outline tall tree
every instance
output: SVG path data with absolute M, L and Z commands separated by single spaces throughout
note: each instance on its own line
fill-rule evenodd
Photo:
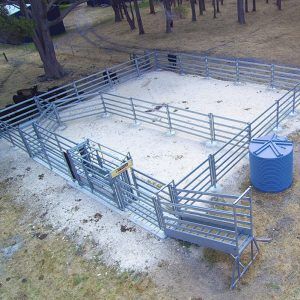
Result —
M 277 0 L 276 3 L 279 10 L 283 9 L 282 8 L 282 1 L 281 0 Z
M 237 0 L 237 6 L 238 22 L 241 24 L 245 24 L 245 17 L 244 4 L 244 0 Z
M 195 4 L 195 0 L 190 0 L 190 2 L 192 13 L 192 20 L 193 22 L 196 21 L 196 13 Z
M 143 26 L 142 19 L 140 13 L 139 6 L 137 0 L 133 0 L 134 2 L 135 13 L 136 15 L 139 31 L 140 36 L 141 35 L 145 33 Z
M 1 0 L 2 5 L 9 4 L 13 3 L 14 6 L 19 7 L 20 10 L 25 19 L 32 21 L 34 25 L 31 34 L 31 36 L 42 61 L 46 78 L 59 78 L 63 77 L 65 73 L 61 65 L 58 61 L 56 55 L 54 46 L 50 32 L 50 27 L 57 24 L 63 20 L 72 10 L 80 4 L 87 1 L 81 0 L 76 0 L 66 9 L 61 13 L 59 17 L 52 21 L 48 21 L 47 15 L 54 5 L 60 3 L 60 0 L 19 0 L 13 1 L 5 0 Z M 31 5 L 28 8 L 27 4 Z
M 130 2 L 131 16 L 131 18 L 128 12 L 127 6 L 124 0 L 121 0 L 121 4 L 127 21 L 131 30 L 134 30 L 136 28 L 135 25 L 134 17 L 131 4 L 131 0 Z
M 166 33 L 171 33 L 172 30 L 171 29 L 173 26 L 173 21 L 171 7 L 171 0 L 163 0 L 164 10 L 165 10 L 166 26 Z
M 217 14 L 216 5 L 216 0 L 212 0 L 213 10 L 213 18 L 216 18 L 216 12 Z
M 202 15 L 204 14 L 204 9 L 205 7 L 204 0 L 198 0 L 199 8 L 199 14 Z
M 122 20 L 121 10 L 120 3 L 118 0 L 111 0 L 111 5 L 113 9 L 115 17 L 115 22 L 121 22 Z
M 248 0 L 245 0 L 245 12 L 248 13 L 249 11 L 248 4 Z
M 217 12 L 218 13 L 220 13 L 219 0 L 216 0 Z
M 253 5 L 252 8 L 253 6 L 252 11 L 255 12 L 256 10 L 256 0 L 253 0 L 252 4 L 253 2 Z
M 155 14 L 155 11 L 154 4 L 153 0 L 149 0 L 149 2 L 150 14 Z

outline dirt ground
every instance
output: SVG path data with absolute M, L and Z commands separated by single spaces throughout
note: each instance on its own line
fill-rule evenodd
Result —
M 32 45 L 22 46 L 8 46 L 0 45 L 0 51 L 6 53 L 9 60 L 8 64 L 2 55 L 0 59 L 0 92 L 1 96 L 0 105 L 4 105 L 11 102 L 12 96 L 16 90 L 37 84 L 41 90 L 51 86 L 58 85 L 97 71 L 99 69 L 128 59 L 128 53 L 138 50 L 149 49 L 166 49 L 205 53 L 212 55 L 247 57 L 255 58 L 300 66 L 300 26 L 299 22 L 300 6 L 297 0 L 287 0 L 283 2 L 283 10 L 279 12 L 274 4 L 275 0 L 269 0 L 270 4 L 266 4 L 264 0 L 257 0 L 257 12 L 251 12 L 246 15 L 247 24 L 241 27 L 236 21 L 236 0 L 226 0 L 221 8 L 221 12 L 216 19 L 212 19 L 212 8 L 207 3 L 207 11 L 204 16 L 199 16 L 197 22 L 192 22 L 189 14 L 183 20 L 175 16 L 173 33 L 169 34 L 164 33 L 164 13 L 160 4 L 156 4 L 156 15 L 150 15 L 147 8 L 141 8 L 146 35 L 139 36 L 136 30 L 131 32 L 125 20 L 115 25 L 112 8 L 93 8 L 82 5 L 72 12 L 65 20 L 67 33 L 54 38 L 58 58 L 68 73 L 66 77 L 58 81 L 42 82 L 38 79 L 43 73 L 42 65 L 38 55 Z M 189 13 L 188 3 L 185 3 L 186 9 Z
M 132 271 L 120 272 L 116 268 L 108 267 L 101 261 L 101 252 L 95 251 L 92 241 L 86 240 L 85 244 L 77 245 L 62 233 L 56 233 L 54 228 L 43 222 L 43 215 L 36 211 L 30 211 L 25 203 L 15 199 L 21 196 L 11 191 L 10 183 L 18 184 L 23 175 L 1 181 L 0 220 L 1 229 L 0 238 L 0 299 L 96 299 L 120 299 L 162 299 L 166 298 L 167 293 L 162 294 L 146 274 Z M 95 213 L 95 221 L 99 217 Z
M 66 181 L 32 160 L 24 153 L 4 143 L 0 144 L 1 167 L 0 174 L 0 225 L 2 229 L 0 233 L 0 299 L 43 299 L 47 297 L 54 299 L 125 299 L 291 299 L 300 299 L 300 222 L 299 218 L 300 210 L 299 198 L 300 194 L 300 131 L 289 136 L 295 143 L 295 168 L 293 187 L 279 194 L 265 194 L 254 191 L 254 225 L 257 238 L 271 239 L 268 243 L 259 242 L 260 252 L 257 260 L 243 279 L 235 291 L 228 290 L 232 262 L 227 255 L 197 246 L 171 239 L 159 240 L 112 211 L 106 208 L 94 199 L 69 186 Z M 250 184 L 247 179 L 240 187 L 241 192 Z

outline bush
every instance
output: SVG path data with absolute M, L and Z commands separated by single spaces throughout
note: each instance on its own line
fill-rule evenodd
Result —
M 0 12 L 0 42 L 14 44 L 18 44 L 22 43 L 25 37 L 32 36 L 33 31 L 34 27 L 34 24 L 32 20 L 29 20 L 23 17 L 17 18 L 13 16 L 9 16 L 5 15 L 6 14 L 1 11 Z
M 181 19 L 187 18 L 186 17 L 188 14 L 189 10 L 186 6 L 180 5 L 181 6 L 177 6 L 173 9 L 176 15 L 177 16 Z

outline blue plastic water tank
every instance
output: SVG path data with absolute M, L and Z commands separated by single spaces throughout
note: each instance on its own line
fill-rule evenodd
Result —
M 264 192 L 280 192 L 290 187 L 293 179 L 293 143 L 286 138 L 280 137 L 274 134 L 265 136 L 252 140 L 249 147 L 250 163 L 250 178 L 254 187 Z

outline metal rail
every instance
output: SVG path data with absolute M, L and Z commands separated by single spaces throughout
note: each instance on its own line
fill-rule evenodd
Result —
M 253 234 L 253 226 L 251 190 L 247 189 L 241 196 L 223 195 L 207 191 L 217 184 L 248 152 L 248 146 L 251 138 L 266 134 L 279 127 L 283 120 L 296 113 L 300 103 L 300 69 L 237 59 L 227 59 L 186 54 L 172 53 L 172 60 L 167 53 L 156 51 L 97 73 L 0 111 L 0 137 L 26 152 L 34 159 L 43 163 L 51 169 L 76 181 L 84 188 L 121 210 L 128 211 L 133 216 L 155 228 L 161 229 L 168 235 L 197 243 L 230 253 L 234 257 L 235 265 L 233 272 L 231 287 L 235 285 L 252 263 L 256 255 L 252 250 L 256 244 Z M 56 127 L 69 120 L 94 115 L 106 115 L 112 113 L 139 122 L 147 123 L 164 128 L 170 132 L 178 131 L 195 136 L 225 143 L 222 147 L 197 166 L 177 183 L 166 184 L 133 168 L 123 171 L 114 179 L 110 173 L 131 159 L 130 154 L 124 154 L 90 140 L 79 143 L 69 140 L 54 132 Z M 155 104 L 144 100 L 118 96 L 104 92 L 116 84 L 137 76 L 154 69 L 161 69 L 216 78 L 238 82 L 245 81 L 267 84 L 272 88 L 285 88 L 290 90 L 249 124 L 224 117 L 185 110 L 166 104 Z M 241 253 L 251 244 L 251 260 L 247 265 L 243 265 L 240 260 Z M 221 197 L 226 198 L 225 202 L 217 200 Z

